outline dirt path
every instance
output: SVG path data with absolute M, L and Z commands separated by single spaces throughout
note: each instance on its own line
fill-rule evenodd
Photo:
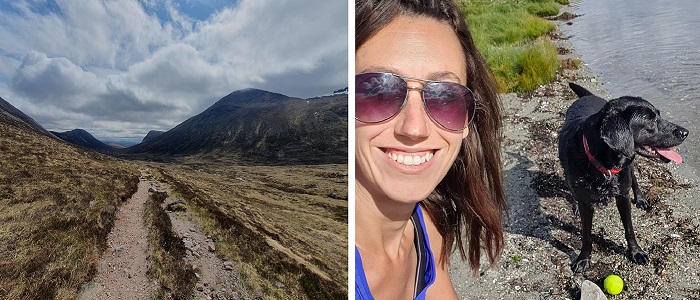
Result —
M 144 221 L 144 210 L 145 204 L 149 197 L 149 189 L 153 186 L 153 182 L 146 179 L 147 171 L 143 170 L 137 191 L 117 212 L 113 229 L 108 236 L 108 248 L 103 254 L 99 264 L 97 274 L 93 281 L 84 285 L 77 299 L 149 299 L 151 295 L 159 285 L 147 277 L 149 249 L 147 239 L 148 231 Z
M 147 272 L 150 263 L 148 259 L 151 249 L 148 244 L 148 228 L 144 221 L 145 206 L 151 192 L 158 191 L 170 193 L 170 185 L 154 180 L 149 170 L 141 170 L 141 176 L 137 191 L 117 212 L 113 229 L 108 236 L 108 249 L 103 253 L 95 279 L 84 285 L 76 299 L 81 300 L 104 299 L 150 299 L 159 287 L 158 283 L 148 277 Z M 174 212 L 166 210 L 171 221 L 174 233 L 182 239 L 187 251 L 186 262 L 195 269 L 198 280 L 194 294 L 194 299 L 247 299 L 245 291 L 232 262 L 228 262 L 216 256 L 215 237 L 205 235 L 199 218 L 195 213 L 187 211 Z M 168 195 L 162 206 L 165 210 L 168 204 L 183 201 Z

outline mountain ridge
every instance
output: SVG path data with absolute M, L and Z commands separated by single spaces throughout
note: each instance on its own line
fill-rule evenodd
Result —
M 132 155 L 161 156 L 183 156 L 199 154 L 214 155 L 231 155 L 258 162 L 281 163 L 345 163 L 347 159 L 347 94 L 305 99 L 295 98 L 281 94 L 255 89 L 246 89 L 233 92 L 223 97 L 201 113 L 188 119 L 153 139 L 125 149 L 125 153 Z
M 154 130 L 150 130 L 144 137 L 141 142 L 142 143 L 149 141 L 166 132 L 164 131 Z
M 83 129 L 75 129 L 70 131 L 62 132 L 57 132 L 51 131 L 52 134 L 56 136 L 62 140 L 75 145 L 94 150 L 101 153 L 106 154 L 112 154 L 116 153 L 120 151 L 120 149 L 110 146 L 101 141 L 97 139 L 87 131 Z
M 347 163 L 347 149 L 348 101 L 347 88 L 338 90 L 332 94 L 305 99 L 297 98 L 253 88 L 249 88 L 230 92 L 200 113 L 189 118 L 167 131 L 150 131 L 139 144 L 124 148 L 113 147 L 97 139 L 85 129 L 76 129 L 64 132 L 49 131 L 0 97 L 0 119 L 10 124 L 34 130 L 63 141 L 102 153 L 128 159 L 138 159 L 142 158 L 159 160 L 192 155 L 202 155 L 218 157 L 229 156 L 256 163 L 286 164 L 309 163 Z
M 11 125 L 17 126 L 34 130 L 44 134 L 45 135 L 55 138 L 58 138 L 47 130 L 33 119 L 20 110 L 15 107 L 7 101 L 0 97 L 0 119 Z

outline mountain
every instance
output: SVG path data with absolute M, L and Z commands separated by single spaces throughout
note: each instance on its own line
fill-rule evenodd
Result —
M 206 110 L 153 139 L 126 149 L 126 153 L 156 156 L 175 156 L 199 154 L 235 156 L 247 160 L 271 163 L 347 163 L 348 94 L 339 94 L 325 97 L 306 99 L 293 98 L 281 94 L 255 89 L 246 89 L 233 92 L 218 101 Z
M 100 141 L 93 137 L 90 133 L 85 130 L 81 129 L 74 129 L 74 130 L 63 132 L 51 132 L 52 134 L 65 141 L 72 144 L 86 148 L 94 150 L 101 153 L 108 154 L 113 154 L 119 151 L 117 148 L 108 145 Z
M 30 129 L 42 133 L 51 137 L 56 138 L 56 137 L 43 127 L 31 118 L 5 100 L 0 97 L 0 121 L 8 124 L 27 129 Z
M 143 139 L 141 143 L 144 143 L 149 141 L 166 132 L 164 131 L 150 130 L 147 134 Z

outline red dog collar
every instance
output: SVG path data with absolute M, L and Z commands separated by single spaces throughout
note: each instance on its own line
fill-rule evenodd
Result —
M 607 169 L 597 160 L 595 158 L 590 152 L 589 149 L 585 135 L 583 135 L 583 143 L 585 152 L 590 162 L 603 174 L 606 179 L 608 179 L 622 170 L 622 168 Z

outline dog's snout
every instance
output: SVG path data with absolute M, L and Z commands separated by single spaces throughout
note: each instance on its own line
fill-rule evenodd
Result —
M 688 130 L 682 127 L 678 126 L 674 133 L 675 133 L 675 135 L 683 140 L 688 136 L 689 132 Z

